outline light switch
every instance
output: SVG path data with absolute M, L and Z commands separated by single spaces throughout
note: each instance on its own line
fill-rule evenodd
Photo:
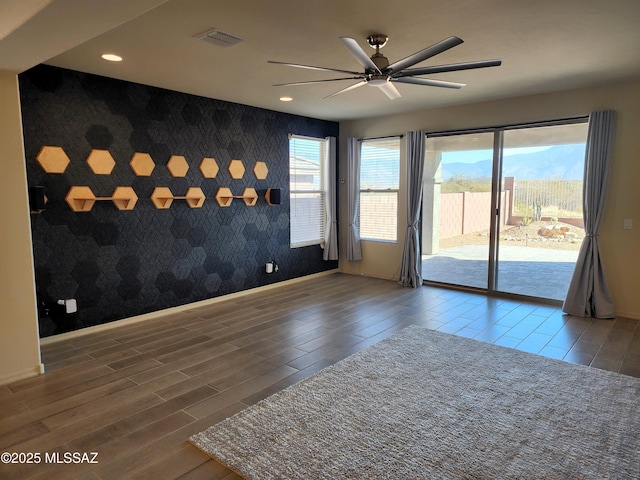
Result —
M 623 226 L 624 229 L 630 230 L 632 227 L 632 219 L 624 219 Z

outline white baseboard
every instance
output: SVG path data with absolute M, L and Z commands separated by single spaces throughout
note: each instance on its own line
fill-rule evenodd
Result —
M 0 377 L 0 385 L 4 385 L 28 378 L 40 375 L 40 374 L 44 373 L 44 364 L 40 363 L 34 367 L 17 372 L 13 372 L 10 374 Z
M 322 272 L 250 289 L 183 305 L 144 314 L 86 328 L 43 338 L 40 341 L 40 345 L 48 345 L 93 333 L 109 330 L 126 325 L 130 325 L 141 322 L 191 310 L 197 308 L 212 305 L 219 302 L 273 289 L 297 283 L 311 279 L 334 274 L 339 272 L 338 268 Z

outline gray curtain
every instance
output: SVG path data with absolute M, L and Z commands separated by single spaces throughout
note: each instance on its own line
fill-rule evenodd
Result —
M 403 254 L 400 269 L 399 283 L 404 286 L 416 288 L 422 285 L 422 267 L 419 228 L 420 223 L 419 219 L 422 199 L 425 150 L 425 133 L 421 131 L 407 132 L 406 142 L 407 162 L 407 227 L 404 244 Z
M 358 223 L 359 214 L 360 172 L 360 145 L 357 138 L 347 138 L 347 165 L 348 163 L 347 188 L 348 218 L 349 223 L 347 235 L 347 259 L 353 261 L 362 260 L 362 256 Z
M 590 116 L 585 158 L 585 168 L 583 192 L 583 212 L 586 235 L 581 246 L 572 279 L 562 309 L 566 313 L 577 316 L 601 318 L 613 318 L 615 314 L 612 300 L 601 261 L 601 257 L 598 236 L 607 191 L 614 134 L 615 111 L 593 112 Z
M 337 229 L 336 200 L 336 137 L 327 137 L 327 151 L 324 176 L 326 184 L 325 187 L 325 203 L 326 219 L 323 260 L 338 260 Z

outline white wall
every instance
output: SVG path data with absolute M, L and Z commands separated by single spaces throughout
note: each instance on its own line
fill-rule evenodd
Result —
M 341 123 L 340 140 L 340 171 L 343 176 L 346 171 L 346 138 L 351 137 L 372 137 L 405 133 L 410 130 L 443 131 L 529 122 L 587 115 L 592 111 L 612 109 L 618 111 L 611 180 L 600 237 L 603 259 L 618 316 L 640 319 L 640 256 L 638 252 L 640 245 L 640 81 L 600 87 L 567 91 L 390 116 Z M 362 242 L 363 262 L 350 262 L 345 260 L 345 254 L 341 256 L 340 271 L 397 280 L 405 230 L 406 206 L 401 202 L 399 209 L 399 241 L 397 245 L 369 242 Z M 343 201 L 340 212 L 342 237 L 340 245 L 346 245 L 347 217 L 346 205 Z M 622 230 L 624 218 L 634 219 L 633 230 Z M 346 183 L 341 185 L 340 198 L 346 199 Z M 401 176 L 405 177 L 405 160 L 401 158 Z M 401 199 L 405 194 L 406 184 L 400 184 Z
M 19 93 L 17 76 L 13 73 L 0 71 L 0 145 L 2 149 L 0 155 L 0 177 L 2 181 L 0 196 L 2 233 L 0 239 L 0 385 L 40 373 L 40 353 L 38 335 L 34 272 L 27 184 L 23 143 Z

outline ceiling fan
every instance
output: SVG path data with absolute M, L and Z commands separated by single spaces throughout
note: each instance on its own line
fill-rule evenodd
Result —
M 339 38 L 364 69 L 364 72 L 360 72 L 283 62 L 273 61 L 267 63 L 283 65 L 299 68 L 348 74 L 352 76 L 331 79 L 275 84 L 274 86 L 302 85 L 356 79 L 361 80 L 324 98 L 330 98 L 354 89 L 364 85 L 376 86 L 391 99 L 402 96 L 393 83 L 400 83 L 457 89 L 462 88 L 466 84 L 422 78 L 417 76 L 439 73 L 497 66 L 502 65 L 499 59 L 414 68 L 408 68 L 462 43 L 462 39 L 452 36 L 432 45 L 405 58 L 390 64 L 387 58 L 380 53 L 380 49 L 386 44 L 388 37 L 383 34 L 375 34 L 367 37 L 367 42 L 377 52 L 370 58 L 354 39 L 347 37 Z

